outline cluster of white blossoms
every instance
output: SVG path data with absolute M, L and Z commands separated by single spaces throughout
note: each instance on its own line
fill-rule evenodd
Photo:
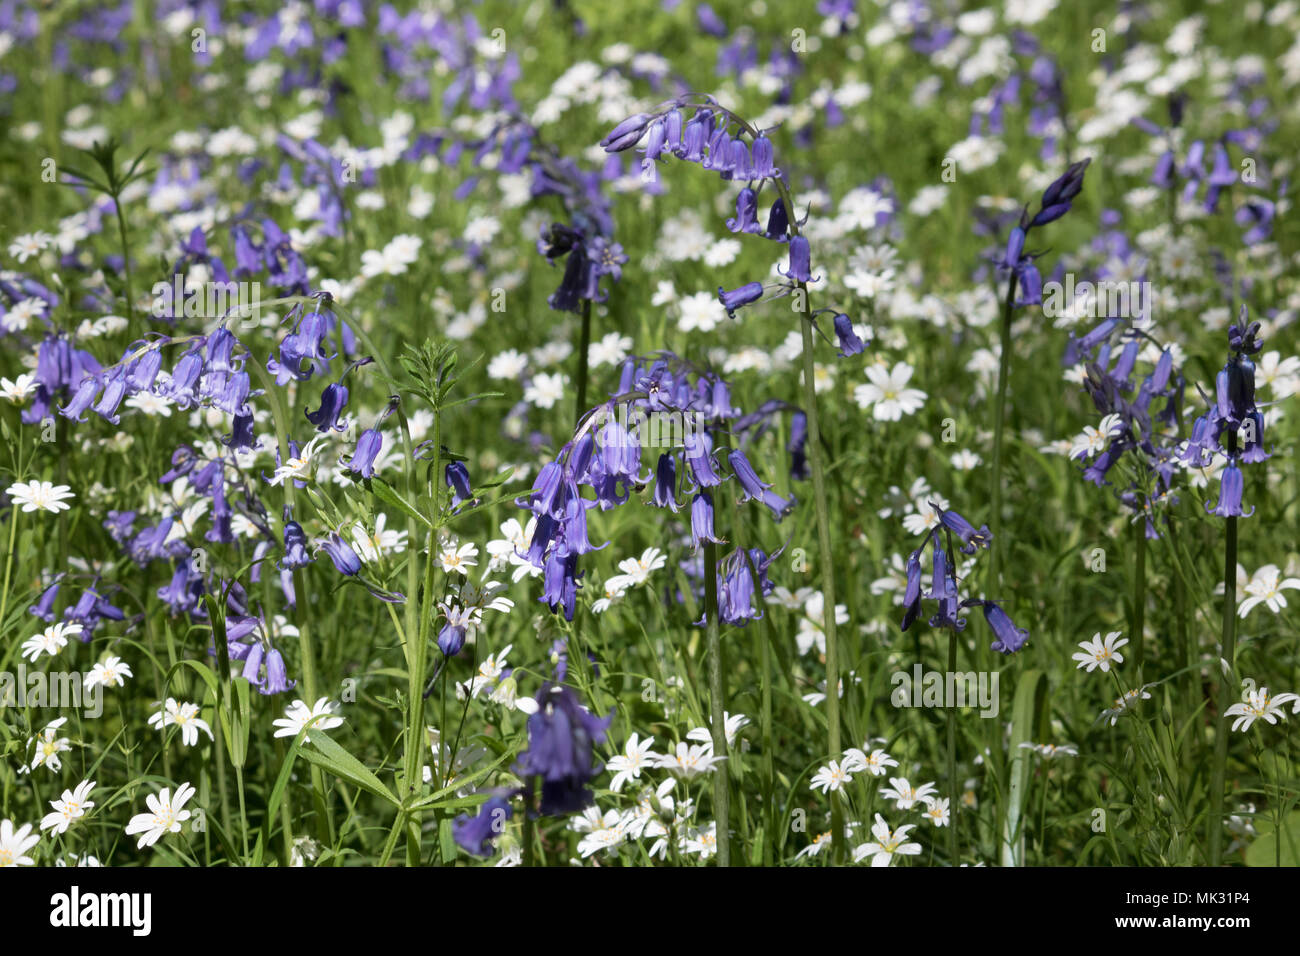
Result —
M 668 770 L 669 776 L 656 785 L 638 790 L 633 805 L 622 809 L 612 808 L 602 812 L 593 806 L 569 825 L 583 835 L 577 847 L 582 858 L 623 845 L 626 841 L 646 838 L 654 841 L 646 851 L 651 858 L 665 859 L 674 845 L 678 854 L 708 859 L 716 853 L 716 823 L 697 823 L 694 818 L 696 804 L 690 797 L 673 797 L 679 782 L 685 784 L 718 771 L 726 758 L 715 753 L 712 731 L 706 726 L 693 727 L 667 752 L 654 751 L 655 737 L 631 733 L 622 751 L 609 758 L 604 769 L 613 773 L 609 786 L 611 793 L 621 794 L 651 770 Z M 752 722 L 743 714 L 724 713 L 724 732 L 729 749 L 735 746 L 739 732 Z

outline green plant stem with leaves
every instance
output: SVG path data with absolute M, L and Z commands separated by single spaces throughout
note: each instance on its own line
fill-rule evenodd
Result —
M 716 769 L 712 776 L 718 865 L 725 867 L 731 864 L 730 841 L 729 786 L 729 769 L 725 764 L 728 754 L 725 721 L 725 707 L 717 584 L 717 551 L 715 542 L 707 541 L 704 546 L 705 608 L 707 634 L 708 676 L 710 695 L 710 722 L 714 753 L 724 759 L 724 765 Z
M 994 423 L 990 525 L 995 537 L 1001 533 L 1002 511 L 1002 473 L 1004 462 L 1004 434 L 1012 348 L 1011 337 L 1017 277 L 1014 271 L 1010 276 L 999 328 L 999 363 L 994 415 Z M 990 575 L 994 591 L 1001 595 L 1002 563 L 1000 550 L 995 548 L 990 556 Z
M 432 449 L 427 492 L 431 503 L 433 527 L 427 533 L 428 547 L 424 572 L 424 581 L 419 598 L 419 620 L 414 643 L 408 650 L 408 680 L 409 708 L 406 732 L 404 770 L 407 792 L 414 795 L 420 793 L 423 779 L 425 745 L 425 703 L 424 688 L 432 623 L 437 615 L 434 588 L 438 543 L 438 529 L 441 525 L 439 504 L 439 474 L 441 459 L 441 409 L 433 408 Z M 407 857 L 409 865 L 418 866 L 420 862 L 420 838 L 419 811 L 408 814 L 408 830 Z M 440 740 L 446 740 L 445 711 L 444 720 L 439 727 Z M 416 595 L 407 595 L 408 603 L 416 600 Z M 445 681 L 443 697 L 445 702 Z
M 1139 515 L 1139 520 L 1133 523 L 1134 572 L 1130 632 L 1134 650 L 1134 664 L 1140 686 L 1144 672 L 1145 650 L 1144 632 L 1145 628 L 1146 578 L 1146 558 L 1147 546 L 1145 517 Z
M 806 283 L 799 282 L 796 287 L 794 303 L 800 315 L 804 401 L 808 432 L 807 449 L 812 481 L 817 530 L 821 588 L 824 601 L 823 631 L 826 643 L 826 693 L 828 732 L 827 748 L 831 759 L 839 759 L 842 752 L 839 704 L 839 653 L 836 614 L 836 598 L 830 512 L 826 487 L 825 466 L 816 393 L 813 322 Z M 843 812 L 839 801 L 831 800 L 832 855 L 836 863 L 844 860 Z M 789 216 L 791 237 L 798 235 L 797 215 L 789 188 L 778 178 L 776 184 Z

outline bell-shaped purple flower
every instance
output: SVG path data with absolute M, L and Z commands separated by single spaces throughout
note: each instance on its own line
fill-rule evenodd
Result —
M 355 576 L 361 570 L 361 560 L 349 544 L 336 532 L 331 532 L 326 538 L 318 542 L 318 549 L 324 549 L 339 573 L 348 576 Z
M 974 554 L 978 548 L 982 547 L 986 548 L 990 546 L 993 536 L 986 525 L 981 526 L 978 530 L 966 519 L 955 511 L 945 510 L 940 513 L 940 521 L 943 526 L 959 537 L 962 542 L 961 551 L 966 554 Z
M 566 686 L 546 683 L 536 698 L 538 709 L 527 721 L 528 747 L 519 757 L 513 772 L 522 776 L 540 778 L 542 788 L 537 812 L 545 816 L 575 812 L 590 806 L 593 797 L 586 785 L 604 769 L 595 758 L 595 745 L 604 742 L 614 711 L 601 720 L 583 708 L 572 689 Z
M 512 817 L 513 811 L 508 800 L 501 796 L 494 796 L 481 805 L 477 814 L 472 818 L 466 814 L 459 815 L 452 824 L 452 835 L 455 842 L 467 852 L 477 857 L 489 857 L 491 853 L 488 842 L 504 833 L 505 823 Z
M 445 483 L 453 490 L 452 508 L 458 507 L 461 503 L 474 500 L 468 470 L 464 463 L 459 461 L 452 461 L 447 464 L 444 470 Z
M 852 321 L 848 315 L 843 313 L 835 313 L 833 320 L 833 325 L 839 346 L 839 355 L 846 357 L 861 353 L 865 350 L 866 346 L 862 339 L 858 336 L 853 327 Z
M 268 696 L 287 692 L 295 687 L 297 682 L 288 678 L 286 666 L 282 654 L 278 649 L 273 648 L 266 654 L 266 672 L 265 679 L 259 688 L 260 693 Z
M 760 300 L 765 290 L 761 281 L 753 281 L 728 292 L 722 287 L 718 286 L 718 298 L 730 317 L 734 319 L 736 310 Z
M 382 445 L 382 433 L 377 429 L 371 429 L 364 431 L 358 439 L 355 451 L 347 462 L 348 469 L 363 478 L 371 478 L 374 473 L 374 463 Z
M 986 621 L 994 633 L 995 639 L 991 646 L 992 650 L 1005 654 L 1015 653 L 1023 647 L 1029 636 L 1028 630 L 1016 627 L 1008 615 L 995 601 L 980 601 Z
M 1207 511 L 1221 517 L 1250 517 L 1256 510 L 1252 507 L 1249 512 L 1242 512 L 1242 499 L 1244 487 L 1243 473 L 1233 460 L 1222 470 L 1220 478 L 1220 495 L 1216 506 L 1211 510 L 1207 504 Z
M 347 430 L 347 423 L 341 416 L 347 405 L 349 396 L 348 388 L 340 383 L 331 383 L 325 387 L 322 393 L 320 407 L 315 411 L 306 412 L 307 419 L 321 432 L 328 432 L 331 428 L 341 432 Z
M 799 235 L 791 238 L 789 244 L 789 261 L 787 270 L 777 270 L 794 282 L 806 283 L 819 281 L 819 277 L 811 276 L 810 247 L 806 237 Z

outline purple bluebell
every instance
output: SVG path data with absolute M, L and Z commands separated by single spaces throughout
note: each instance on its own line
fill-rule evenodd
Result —
M 347 431 L 347 420 L 342 417 L 349 401 L 349 389 L 341 383 L 330 383 L 324 389 L 321 396 L 321 405 L 314 411 L 307 411 L 306 416 L 319 432 L 327 432 L 332 429 L 340 432 Z
M 806 283 L 820 281 L 811 275 L 810 248 L 807 238 L 800 234 L 791 238 L 789 242 L 789 260 L 787 269 L 779 271 L 793 282 Z
M 595 746 L 604 741 L 613 716 L 613 710 L 603 719 L 595 717 L 582 706 L 573 690 L 566 686 L 547 682 L 535 697 L 538 708 L 527 721 L 528 747 L 520 756 L 513 770 L 517 775 L 540 779 L 541 789 L 537 812 L 542 815 L 556 815 L 580 811 L 592 803 L 593 795 L 586 787 L 604 769 L 595 758 Z
M 374 464 L 382 445 L 382 433 L 376 428 L 365 430 L 358 439 L 356 448 L 346 463 L 347 468 L 364 479 L 373 477 L 374 471 Z
M 1211 509 L 1207 501 L 1206 511 L 1221 517 L 1248 517 L 1255 512 L 1253 507 L 1247 512 L 1242 511 L 1242 499 L 1244 487 L 1244 478 L 1241 470 L 1233 460 L 1223 468 L 1220 477 L 1220 490 L 1217 504 Z
M 441 629 L 437 637 L 437 645 L 445 657 L 453 657 L 459 654 L 465 644 L 467 633 L 467 629 L 465 625 L 449 618 L 447 622 Z
M 941 510 L 939 516 L 941 525 L 959 537 L 962 542 L 961 551 L 966 554 L 974 554 L 978 548 L 989 548 L 994 537 L 986 524 L 981 526 L 978 530 L 966 519 L 955 511 L 949 510 Z
M 358 574 L 361 568 L 361 560 L 349 544 L 336 532 L 330 532 L 327 537 L 317 542 L 317 548 L 325 550 L 338 572 L 346 576 L 354 576 Z
M 457 845 L 472 855 L 486 858 L 492 854 L 488 843 L 504 832 L 504 823 L 514 815 L 509 801 L 502 796 L 497 795 L 491 797 L 481 805 L 477 814 L 472 817 L 466 814 L 459 815 L 452 824 L 452 836 Z
M 1030 635 L 1027 629 L 1017 628 L 1001 606 L 995 602 L 986 600 L 979 600 L 985 619 L 996 638 L 990 648 L 997 652 L 1008 655 L 1020 651 Z
M 839 355 L 846 357 L 858 354 L 865 350 L 866 345 L 854 330 L 852 321 L 848 315 L 843 313 L 835 313 L 833 319 L 833 328 L 839 344 Z
M 756 302 L 763 297 L 764 287 L 761 281 L 754 281 L 727 292 L 719 285 L 718 290 L 718 297 L 729 317 L 734 319 L 736 310 Z
M 453 508 L 459 507 L 462 503 L 475 500 L 470 484 L 470 478 L 468 470 L 464 463 L 459 461 L 451 461 L 445 466 L 444 473 L 445 482 L 452 491 L 453 495 L 451 504 Z

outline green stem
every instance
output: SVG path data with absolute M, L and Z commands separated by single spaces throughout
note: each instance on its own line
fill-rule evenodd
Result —
M 1134 651 L 1134 663 L 1139 687 L 1142 682 L 1144 663 L 1144 623 L 1146 596 L 1145 590 L 1146 580 L 1145 570 L 1146 558 L 1146 522 L 1143 516 L 1133 524 L 1135 557 L 1134 562 L 1133 603 L 1130 630 Z
M 407 648 L 409 709 L 405 746 L 405 785 L 409 794 L 420 792 L 423 781 L 425 738 L 424 723 L 425 706 L 424 689 L 431 624 L 435 609 L 433 596 L 436 554 L 438 543 L 436 530 L 428 533 L 428 552 L 425 568 L 423 594 L 419 596 L 419 618 L 414 645 Z M 432 458 L 427 486 L 434 513 L 431 517 L 436 526 L 439 522 L 438 505 L 438 486 L 441 461 L 441 412 L 434 408 Z M 418 865 L 421 853 L 417 810 L 409 816 L 413 823 L 407 849 L 408 865 Z M 445 726 L 439 726 L 440 748 L 446 741 Z M 412 604 L 417 598 L 412 593 L 406 600 Z M 413 633 L 407 628 L 408 638 Z
M 1001 533 L 1002 507 L 1003 436 L 1005 423 L 1011 352 L 1011 333 L 1017 277 L 1014 271 L 1010 277 L 1001 320 L 999 336 L 999 371 L 995 407 L 991 502 L 992 510 L 990 525 L 996 535 Z M 1001 594 L 1001 549 L 993 548 L 990 557 L 992 582 L 995 592 Z
M 4 626 L 8 604 L 12 567 L 15 550 L 15 544 L 19 512 L 18 507 L 12 507 L 10 513 L 8 545 L 5 562 L 4 583 L 3 590 L 0 594 L 0 629 Z
M 824 615 L 823 628 L 826 640 L 826 692 L 829 754 L 832 759 L 839 759 L 842 753 L 839 708 L 840 671 L 839 667 L 834 576 L 834 559 L 831 546 L 829 509 L 827 499 L 824 466 L 815 390 L 814 342 L 811 317 L 806 311 L 801 325 L 803 342 L 803 372 L 808 434 L 807 448 L 813 483 L 814 503 L 817 519 L 822 592 L 824 599 Z M 844 857 L 842 810 L 840 801 L 831 800 L 832 853 L 836 862 L 842 862 Z M 804 294 L 804 310 L 808 308 L 805 289 L 801 283 L 799 288 Z
M 382 868 L 388 865 L 396 844 L 398 836 L 403 829 L 406 818 L 405 812 L 399 812 L 382 851 L 378 866 Z
M 575 415 L 575 428 L 587 410 L 587 392 L 589 372 L 589 360 L 591 325 L 591 301 L 584 299 L 581 316 L 581 324 L 577 360 L 578 364 Z
M 839 759 L 842 755 L 839 706 L 840 679 L 834 574 L 834 560 L 831 545 L 831 530 L 816 392 L 813 321 L 806 282 L 797 282 L 794 300 L 801 317 L 803 389 L 808 432 L 807 445 L 817 523 L 822 592 L 824 600 L 823 628 L 826 646 L 826 692 L 829 757 Z M 845 855 L 842 808 L 839 801 L 831 799 L 832 854 L 835 862 L 843 862 Z M 799 235 L 796 208 L 784 180 L 778 177 L 774 182 L 788 214 L 791 237 Z
M 705 607 L 707 622 L 707 640 L 712 739 L 715 755 L 726 758 L 727 754 L 725 719 L 725 705 L 722 670 L 722 652 L 720 634 L 717 583 L 717 561 L 716 544 L 710 541 L 705 543 Z M 724 762 L 713 774 L 714 813 L 716 824 L 717 857 L 719 866 L 730 866 L 729 771 Z
M 766 625 L 759 637 L 761 649 L 762 673 L 760 726 L 763 751 L 763 770 L 765 814 L 763 864 L 769 867 L 773 862 L 775 840 L 776 810 L 774 801 L 776 784 L 774 768 L 772 724 L 772 687 L 774 676 L 772 661 L 772 642 L 776 639 L 770 614 L 765 616 Z
M 1232 704 L 1235 691 L 1235 674 L 1237 530 L 1237 517 L 1230 516 L 1225 519 L 1224 580 L 1224 595 L 1222 625 L 1222 656 L 1228 665 L 1228 674 L 1222 674 L 1210 798 L 1208 853 L 1207 863 L 1215 867 L 1222 862 L 1223 807 L 1229 725 L 1228 708 Z M 1231 461 L 1236 452 L 1237 434 L 1235 428 L 1228 428 L 1228 454 Z
M 524 781 L 523 794 L 523 802 L 522 863 L 523 867 L 533 867 L 535 863 L 534 838 L 533 798 L 535 785 L 533 777 L 529 777 Z
M 120 196 L 114 194 L 113 199 L 122 250 L 123 260 L 124 290 L 126 301 L 126 316 L 129 325 L 134 331 L 135 302 L 133 292 L 130 260 L 131 256 L 128 234 L 122 209 L 122 202 Z
M 948 827 L 949 865 L 955 868 L 958 864 L 957 812 L 960 799 L 960 793 L 956 767 L 956 724 L 957 710 L 955 702 L 950 702 L 947 715 L 947 768 L 949 780 L 949 823 Z M 957 672 L 957 632 L 950 629 L 948 643 L 948 672 L 951 676 Z

